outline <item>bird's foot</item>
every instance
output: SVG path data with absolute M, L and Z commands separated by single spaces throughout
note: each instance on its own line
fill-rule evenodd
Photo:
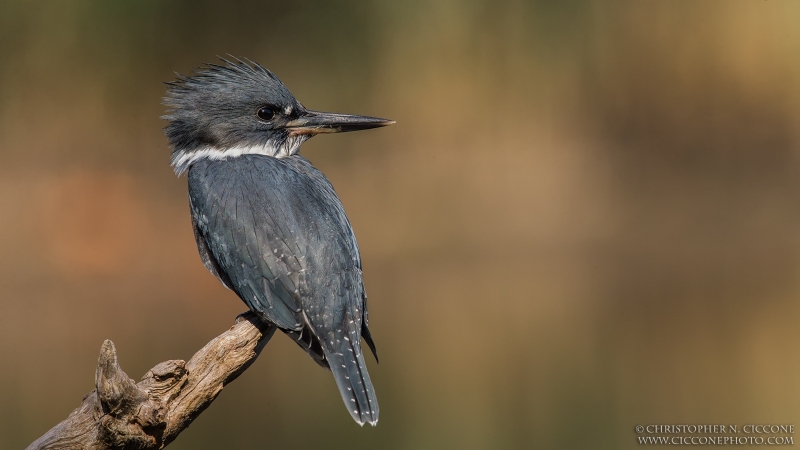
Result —
M 248 319 L 254 315 L 251 311 L 246 311 L 236 316 L 234 323 L 237 324 Z

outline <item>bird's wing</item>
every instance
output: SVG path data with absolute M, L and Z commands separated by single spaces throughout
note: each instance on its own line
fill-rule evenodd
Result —
M 192 214 L 198 236 L 198 245 L 202 255 L 205 248 L 212 270 L 224 284 L 236 292 L 250 309 L 283 329 L 300 330 L 303 325 L 300 297 L 303 266 L 294 237 L 294 224 L 283 219 L 287 212 L 279 199 L 281 192 L 262 182 L 270 182 L 261 172 L 250 173 L 230 164 L 206 165 L 202 171 L 193 169 L 190 173 L 189 190 Z

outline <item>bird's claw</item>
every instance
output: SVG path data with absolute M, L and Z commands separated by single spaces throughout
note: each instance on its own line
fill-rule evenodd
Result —
M 246 311 L 236 316 L 234 323 L 237 324 L 243 321 L 249 320 L 248 319 L 250 312 L 251 311 Z

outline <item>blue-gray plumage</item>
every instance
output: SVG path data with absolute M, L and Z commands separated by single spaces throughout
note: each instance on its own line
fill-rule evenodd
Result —
M 359 343 L 363 337 L 377 358 L 368 327 L 367 308 L 359 252 L 354 234 L 337 194 L 324 175 L 298 154 L 300 144 L 315 134 L 372 128 L 393 123 L 384 119 L 317 112 L 305 109 L 273 74 L 258 64 L 236 60 L 221 66 L 207 65 L 196 75 L 171 82 L 165 102 L 172 109 L 165 118 L 171 122 L 165 130 L 173 150 L 173 165 L 179 174 L 187 171 L 192 221 L 199 252 L 206 267 L 241 298 L 261 319 L 274 324 L 295 340 L 320 365 L 330 368 L 349 412 L 359 424 L 378 422 L 378 404 Z

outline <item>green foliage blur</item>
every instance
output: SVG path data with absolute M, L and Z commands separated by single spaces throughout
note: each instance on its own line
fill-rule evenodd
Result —
M 371 325 L 382 363 L 368 362 L 382 408 L 379 426 L 358 428 L 344 409 L 332 378 L 285 337 L 276 336 L 258 360 L 169 448 L 174 449 L 606 449 L 637 448 L 635 424 L 800 423 L 800 125 L 800 3 L 789 1 L 377 1 L 27 1 L 0 2 L 0 449 L 23 448 L 69 414 L 92 388 L 99 347 L 106 337 L 115 341 L 123 369 L 136 380 L 159 361 L 187 358 L 230 325 L 245 306 L 202 267 L 193 242 L 184 179 L 173 176 L 161 120 L 163 83 L 225 53 L 250 58 L 272 69 L 308 108 L 391 118 L 398 124 L 384 129 L 313 138 L 301 151 L 329 177 L 346 206 L 362 250 Z

